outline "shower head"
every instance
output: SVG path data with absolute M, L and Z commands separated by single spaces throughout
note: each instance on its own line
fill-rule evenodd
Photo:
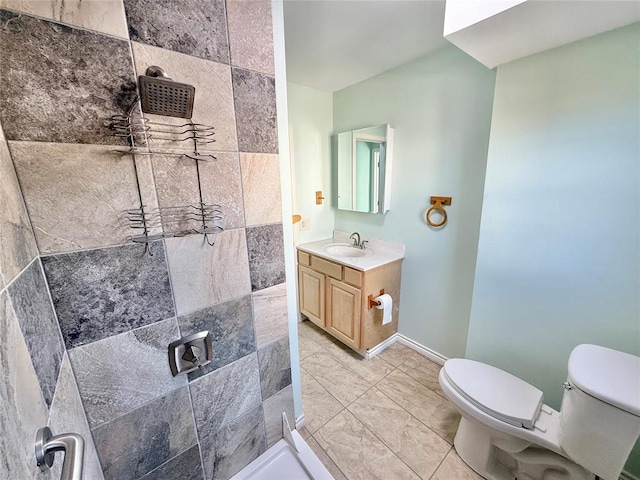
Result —
M 147 68 L 145 75 L 139 76 L 139 88 L 142 110 L 145 113 L 190 119 L 192 116 L 195 93 L 195 89 L 192 85 L 176 82 L 170 79 L 161 67 L 152 66 Z

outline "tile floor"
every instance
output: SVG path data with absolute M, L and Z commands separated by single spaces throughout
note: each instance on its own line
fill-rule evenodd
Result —
M 299 343 L 303 404 L 306 424 L 300 432 L 336 480 L 419 480 L 477 480 L 482 478 L 465 465 L 451 446 L 459 420 L 459 416 L 440 388 L 437 379 L 440 366 L 400 343 L 394 344 L 373 359 L 365 360 L 307 320 L 299 324 Z

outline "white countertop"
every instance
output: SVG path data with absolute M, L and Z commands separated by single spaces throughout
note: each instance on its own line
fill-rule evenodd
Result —
M 362 239 L 368 241 L 365 251 L 370 251 L 374 254 L 360 257 L 350 257 L 331 255 L 322 248 L 325 246 L 334 243 L 342 243 L 351 244 L 354 242 L 349 239 L 349 233 L 338 231 L 334 231 L 333 238 L 326 239 L 296 246 L 300 250 L 334 262 L 342 264 L 361 271 L 367 271 L 404 258 L 405 245 L 399 243 L 383 241 L 362 236 Z

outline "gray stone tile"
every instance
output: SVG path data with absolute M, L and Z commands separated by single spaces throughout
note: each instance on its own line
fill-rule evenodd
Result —
M 277 121 L 276 114 L 275 89 L 275 81 L 274 77 L 238 68 L 232 68 L 232 74 L 238 143 L 239 151 L 250 153 L 278 153 Z
M 260 405 L 261 401 L 257 355 L 254 353 L 232 363 L 189 384 L 196 424 L 200 440 L 218 431 L 223 425 L 231 424 L 233 420 Z
M 137 42 L 131 42 L 137 74 L 144 75 L 148 67 L 154 65 L 161 66 L 170 78 L 175 81 L 191 85 L 196 89 L 192 115 L 192 122 L 214 127 L 215 142 L 207 144 L 201 151 L 207 150 L 233 152 L 237 151 L 237 142 L 231 69 L 229 65 L 203 59 Z M 178 142 L 175 135 L 165 134 L 149 138 L 149 146 L 161 151 L 173 148 L 181 150 L 193 150 L 192 142 Z M 185 119 L 149 114 L 145 114 L 151 121 L 178 126 L 185 125 Z
M 182 315 L 241 296 L 249 294 L 251 290 L 245 233 L 243 229 L 233 229 L 214 235 L 215 245 L 210 247 L 201 235 L 193 235 L 180 238 L 171 238 L 166 240 L 167 254 L 178 315 Z
M 73 349 L 69 354 L 89 423 L 92 428 L 124 414 L 170 391 L 186 385 L 188 379 L 183 375 L 173 377 L 170 371 L 167 356 L 167 345 L 180 337 L 175 319 L 171 319 Z
M 268 74 L 274 76 L 273 37 L 271 6 L 271 1 L 267 0 L 227 0 L 226 4 L 232 65 Z
M 13 280 L 36 256 L 38 252 L 27 212 L 10 153 L 0 125 L 0 177 L 2 181 L 2 188 L 0 188 L 0 230 L 2 234 L 0 238 L 0 289 Z
M 191 480 L 204 480 L 203 471 L 199 448 L 197 444 L 186 451 L 170 460 L 164 464 L 140 478 L 140 480 L 166 480 L 170 479 Z
M 263 402 L 263 407 L 265 422 L 267 445 L 267 449 L 283 438 L 283 429 L 282 412 L 286 413 L 290 426 L 294 429 L 296 420 L 294 411 L 293 394 L 293 387 L 290 385 L 273 395 Z
M 266 450 L 266 445 L 264 429 L 264 419 L 260 405 L 216 431 L 201 442 L 203 451 L 203 462 L 205 473 L 205 478 L 216 480 L 226 480 L 250 463 Z
M 208 204 L 220 206 L 223 218 L 222 225 L 225 229 L 242 228 L 244 224 L 244 214 L 242 196 L 242 185 L 241 181 L 238 154 L 225 152 L 215 152 L 216 160 L 209 162 L 200 162 L 199 166 L 203 201 Z M 179 156 L 153 155 L 153 166 L 160 207 L 166 207 L 188 205 L 198 205 L 200 201 L 200 193 L 198 189 L 196 163 L 192 160 Z M 201 222 L 197 220 L 186 222 L 186 227 L 192 229 L 201 227 Z
M 197 443 L 197 437 L 193 421 L 188 390 L 186 387 L 171 392 L 167 395 L 156 399 L 142 407 L 101 426 L 93 430 L 94 439 L 106 480 L 112 479 L 117 480 L 137 478 L 148 473 Z
M 104 126 L 104 120 L 112 115 L 125 113 L 136 96 L 135 80 L 128 42 L 111 37 L 7 11 L 0 9 L 0 68 L 3 73 L 3 80 L 0 86 L 0 119 L 4 126 L 7 140 L 27 140 L 64 143 L 121 144 L 125 141 L 109 135 Z
M 288 321 L 287 302 L 286 283 L 282 283 L 253 293 L 253 297 L 256 337 L 256 341 L 259 349 L 260 348 L 288 336 Z
M 223 63 L 229 63 L 229 50 L 226 25 L 225 4 L 224 0 L 124 0 L 125 7 L 131 40 Z
M 40 0 L 36 1 L 30 0 L 0 0 L 0 7 L 5 7 L 17 11 L 88 29 L 113 35 L 124 39 L 128 39 L 127 25 L 121 0 Z
M 258 351 L 258 360 L 260 371 L 260 382 L 263 400 L 267 399 L 287 386 L 291 384 L 291 365 L 289 343 L 288 336 L 263 348 Z
M 256 351 L 256 347 L 250 295 L 224 303 L 177 318 L 182 337 L 207 330 L 212 334 L 213 360 L 204 367 L 207 372 L 211 372 L 231 363 Z M 199 369 L 188 374 L 190 381 L 203 375 Z
M 88 479 L 99 480 L 103 478 L 102 469 L 95 448 L 92 435 L 86 418 L 83 406 L 68 356 L 65 355 L 62 363 L 54 397 L 50 408 L 48 424 L 55 435 L 70 432 L 81 435 L 85 442 L 85 451 L 83 477 Z M 57 461 L 54 465 L 57 470 L 61 470 L 62 461 Z M 52 478 L 60 478 L 59 473 Z
M 40 252 L 45 254 L 128 243 L 128 237 L 137 233 L 123 221 L 123 211 L 140 206 L 134 164 L 131 155 L 115 154 L 103 146 L 36 142 L 10 142 L 11 152 L 33 226 Z
M 247 246 L 249 254 L 249 265 L 251 277 L 251 283 L 252 291 L 260 290 L 285 282 L 284 257 L 283 232 L 281 224 L 274 224 L 246 228 Z
M 37 429 L 46 425 L 48 412 L 30 356 L 8 296 L 5 291 L 0 296 L 0 366 L 0 423 L 2 430 L 0 437 L 0 449 L 2 460 L 0 464 L 0 479 L 23 479 L 36 478 L 39 470 L 34 461 L 34 440 Z
M 63 356 L 65 349 L 56 317 L 52 307 L 47 287 L 39 260 L 34 260 L 8 288 L 9 295 L 33 362 L 46 403 L 50 405 L 53 398 Z
M 163 243 L 156 242 L 150 245 L 151 256 L 145 252 L 144 246 L 137 244 L 42 257 L 53 300 L 67 348 L 79 346 L 175 316 Z
M 242 191 L 247 226 L 251 226 L 278 223 L 282 223 L 282 204 L 280 192 L 280 165 L 279 156 L 275 154 L 251 153 L 241 153 L 240 158 L 242 177 Z

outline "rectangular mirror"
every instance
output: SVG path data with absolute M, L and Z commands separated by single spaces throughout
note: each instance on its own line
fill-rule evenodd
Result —
M 367 213 L 384 214 L 390 209 L 391 162 L 392 157 L 393 129 L 387 124 L 338 133 L 337 159 L 338 209 Z

